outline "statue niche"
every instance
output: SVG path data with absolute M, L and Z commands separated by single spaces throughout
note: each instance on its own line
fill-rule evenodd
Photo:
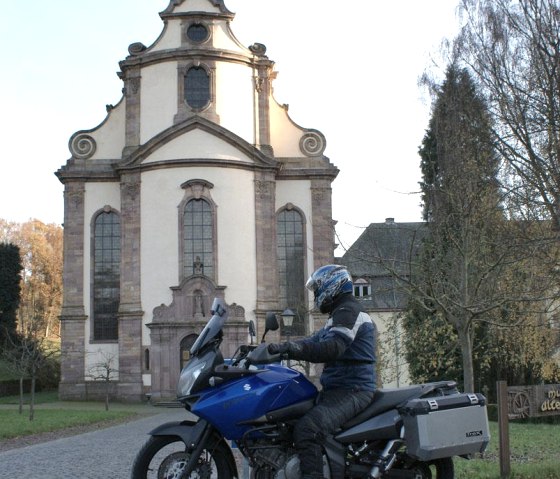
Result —
M 182 281 L 180 285 L 175 287 L 171 287 L 173 298 L 170 305 L 162 304 L 153 309 L 153 320 L 152 324 L 166 323 L 207 322 L 210 318 L 210 313 L 213 300 L 217 297 L 224 300 L 224 287 L 217 286 L 209 278 L 202 276 L 192 276 Z

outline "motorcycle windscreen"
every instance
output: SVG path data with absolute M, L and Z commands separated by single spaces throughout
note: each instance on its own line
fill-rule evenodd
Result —
M 212 307 L 213 314 L 211 318 L 205 326 L 193 345 L 190 350 L 191 357 L 193 356 L 203 348 L 207 344 L 217 337 L 222 329 L 224 324 L 228 317 L 228 312 L 224 301 L 215 297 Z

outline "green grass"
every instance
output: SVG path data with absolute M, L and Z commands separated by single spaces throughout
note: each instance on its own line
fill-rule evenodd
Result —
M 511 461 L 511 479 L 560 479 L 560 425 L 554 424 L 522 424 L 511 422 L 509 426 Z M 457 479 L 475 478 L 480 479 L 500 479 L 499 446 L 498 426 L 496 422 L 490 422 L 491 441 L 482 459 L 474 459 L 469 461 L 458 458 L 454 460 Z
M 27 411 L 20 415 L 16 410 L 0 410 L 0 440 L 22 436 L 54 431 L 74 426 L 80 426 L 126 418 L 132 415 L 130 412 L 123 411 L 85 410 L 51 409 L 39 409 L 35 411 L 34 421 L 30 421 Z
M 105 404 L 101 401 L 82 402 L 78 401 L 58 401 L 58 391 L 38 392 L 35 397 L 34 420 L 29 421 L 29 407 L 30 397 L 27 393 L 24 397 L 24 406 L 22 414 L 18 414 L 19 404 L 19 396 L 0 397 L 0 441 L 17 437 L 55 431 L 66 428 L 120 420 L 137 416 L 141 414 L 152 414 L 159 411 L 154 410 L 153 406 L 145 404 L 130 404 L 114 402 L 109 404 L 109 411 L 105 411 Z
M 55 389 L 54 391 L 44 391 L 36 393 L 35 398 L 35 403 L 36 405 L 48 403 L 52 403 L 58 401 L 58 393 Z M 0 405 L 4 404 L 5 405 L 13 404 L 15 405 L 19 404 L 19 395 L 14 396 L 10 396 L 0 397 Z M 24 404 L 30 404 L 30 394 L 24 394 Z

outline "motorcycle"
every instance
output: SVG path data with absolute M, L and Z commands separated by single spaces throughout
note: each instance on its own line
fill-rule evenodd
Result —
M 223 328 L 228 316 L 227 307 L 223 300 L 215 299 L 212 308 L 212 316 L 190 350 L 191 356 L 181 373 L 177 390 L 177 398 L 196 419 L 164 424 L 151 431 L 149 439 L 139 452 L 133 464 L 132 479 L 239 478 L 236 456 L 241 454 L 249 467 L 251 479 L 301 479 L 299 460 L 292 439 L 293 426 L 314 404 L 318 394 L 317 388 L 299 371 L 282 365 L 280 355 L 270 355 L 264 338 L 268 332 L 279 328 L 275 314 L 267 314 L 261 344 L 240 345 L 232 358 L 224 359 L 219 347 L 223 338 Z M 486 399 L 481 394 L 460 394 L 454 381 L 442 381 L 391 389 L 378 389 L 368 407 L 334 434 L 326 436 L 323 446 L 323 477 L 329 479 L 342 478 L 423 478 L 452 479 L 454 474 L 453 456 L 467 457 L 484 451 L 489 441 Z M 254 324 L 250 321 L 250 328 L 254 337 Z

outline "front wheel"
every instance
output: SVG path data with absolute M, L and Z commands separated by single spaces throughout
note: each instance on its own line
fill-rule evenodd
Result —
M 190 456 L 183 441 L 178 436 L 152 436 L 141 449 L 137 455 L 133 465 L 131 479 L 179 479 Z M 219 444 L 211 450 L 203 450 L 194 469 L 189 476 L 190 479 L 230 479 L 235 476 L 228 464 L 227 455 L 224 444 Z
M 454 479 L 454 466 L 452 458 L 444 458 L 426 462 L 419 461 L 411 462 L 405 469 L 409 471 L 413 471 L 415 474 L 415 479 Z

